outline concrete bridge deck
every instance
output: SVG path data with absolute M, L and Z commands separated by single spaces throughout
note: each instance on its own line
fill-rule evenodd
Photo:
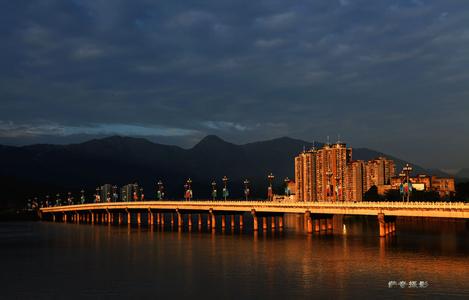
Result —
M 455 202 L 347 202 L 281 202 L 259 201 L 210 201 L 147 201 L 98 203 L 50 207 L 40 209 L 41 214 L 72 212 L 107 211 L 125 211 L 150 210 L 156 212 L 160 210 L 173 211 L 211 211 L 221 213 L 235 213 L 250 212 L 254 211 L 260 213 L 303 213 L 307 212 L 314 214 L 369 215 L 375 215 L 382 214 L 389 216 L 429 217 L 446 218 L 469 218 L 469 203 Z
M 139 226 L 142 221 L 141 214 L 147 214 L 146 220 L 149 226 L 155 224 L 156 215 L 156 224 L 164 226 L 169 216 L 171 225 L 177 224 L 178 228 L 182 228 L 185 214 L 189 228 L 193 226 L 193 215 L 197 215 L 197 225 L 201 227 L 204 218 L 208 227 L 215 230 L 217 221 L 221 219 L 221 226 L 223 230 L 226 226 L 226 218 L 231 216 L 231 228 L 235 228 L 235 218 L 238 219 L 239 228 L 243 228 L 245 212 L 251 214 L 253 221 L 253 230 L 258 231 L 260 222 L 263 230 L 267 230 L 269 225 L 274 231 L 276 227 L 283 229 L 283 215 L 287 213 L 304 215 L 305 225 L 308 233 L 333 230 L 332 215 L 376 215 L 379 225 L 379 234 L 381 238 L 396 231 L 395 223 L 396 217 L 403 216 L 412 217 L 453 218 L 469 218 L 469 203 L 422 202 L 284 202 L 258 201 L 210 201 L 148 201 L 100 203 L 60 206 L 41 208 L 39 212 L 40 218 L 56 220 L 56 216 L 60 216 L 65 223 L 69 219 L 77 223 L 83 222 L 93 224 L 98 222 L 112 224 L 117 219 L 119 224 L 123 224 L 125 218 L 128 225 L 132 223 L 132 215 L 136 215 L 136 221 Z M 270 226 L 267 219 L 270 218 Z M 203 214 L 208 216 L 203 218 Z

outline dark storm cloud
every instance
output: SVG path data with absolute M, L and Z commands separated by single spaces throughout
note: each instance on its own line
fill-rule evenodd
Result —
M 9 139 L 52 135 L 57 136 L 112 134 L 116 133 L 177 139 L 186 144 L 212 132 L 237 143 L 286 135 L 312 140 L 339 133 L 354 145 L 371 147 L 435 167 L 454 167 L 469 163 L 465 155 L 469 149 L 469 140 L 459 138 L 469 134 L 468 68 L 469 60 L 469 4 L 465 1 L 238 1 L 79 1 L 5 1 L 0 5 L 2 41 L 0 63 L 0 136 Z M 438 162 L 434 158 L 444 152 L 452 157 Z

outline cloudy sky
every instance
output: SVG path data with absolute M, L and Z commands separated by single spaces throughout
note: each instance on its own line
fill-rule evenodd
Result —
M 196 1 L 43 0 L 39 1 L 2 1 L 0 5 L 0 144 L 23 144 L 38 142 L 64 143 L 83 140 L 89 137 L 116 134 L 147 137 L 151 140 L 188 147 L 207 134 L 216 134 L 230 142 L 241 143 L 284 136 L 323 141 L 328 134 L 333 141 L 338 134 L 353 147 L 370 147 L 429 167 L 446 168 L 469 167 L 469 13 L 469 1 L 391 0 L 348 0 L 300 1 L 270 0 Z

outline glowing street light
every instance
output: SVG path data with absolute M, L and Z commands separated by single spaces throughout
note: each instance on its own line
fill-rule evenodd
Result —
M 215 180 L 213 180 L 211 184 L 212 188 L 212 200 L 215 201 L 217 196 L 217 191 L 216 186 L 217 184 Z
M 291 194 L 291 192 L 288 185 L 289 185 L 290 181 L 290 180 L 287 176 L 284 180 L 285 186 L 285 195 L 289 197 Z
M 245 200 L 248 201 L 249 193 L 250 195 L 249 183 L 250 183 L 248 179 L 245 179 L 243 183 L 244 183 L 244 190 Z
M 159 200 L 163 200 L 164 196 L 164 186 L 162 181 L 160 180 L 159 179 L 157 183 L 158 187 L 157 194 L 157 199 Z
M 224 182 L 223 195 L 225 201 L 226 201 L 228 196 L 229 196 L 229 193 L 227 188 L 227 184 L 228 180 L 227 176 L 225 176 L 222 178 L 223 184 Z
M 275 177 L 272 173 L 270 173 L 267 178 L 268 178 L 269 183 L 268 190 L 268 200 L 273 201 L 273 190 L 272 183 Z

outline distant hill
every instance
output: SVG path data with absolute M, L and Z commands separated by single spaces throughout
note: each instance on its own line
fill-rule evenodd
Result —
M 96 186 L 106 183 L 122 185 L 132 182 L 137 182 L 144 187 L 147 197 L 154 197 L 157 180 L 161 179 L 164 183 L 168 196 L 172 198 L 182 198 L 184 182 L 190 177 L 193 181 L 194 198 L 209 197 L 211 180 L 215 180 L 221 185 L 221 178 L 226 175 L 229 179 L 230 193 L 235 197 L 241 197 L 243 186 L 242 182 L 246 178 L 251 181 L 251 188 L 254 197 L 264 197 L 267 186 L 267 174 L 271 172 L 276 176 L 275 187 L 280 190 L 284 177 L 294 178 L 294 157 L 305 148 L 312 148 L 312 143 L 286 137 L 240 145 L 229 143 L 214 135 L 208 135 L 191 149 L 187 149 L 150 142 L 146 139 L 116 136 L 88 141 L 83 143 L 66 145 L 47 145 L 41 144 L 18 147 L 0 145 L 0 175 L 3 179 L 0 190 L 5 191 L 1 197 L 0 206 L 9 206 L 13 203 L 22 202 L 26 197 L 43 196 L 48 193 L 53 196 L 56 192 L 72 191 L 76 193 L 83 188 L 91 195 Z M 406 162 L 397 158 L 366 148 L 353 148 L 353 158 L 367 160 L 382 156 L 394 159 L 399 171 Z M 415 173 L 427 173 L 430 171 L 413 164 Z

